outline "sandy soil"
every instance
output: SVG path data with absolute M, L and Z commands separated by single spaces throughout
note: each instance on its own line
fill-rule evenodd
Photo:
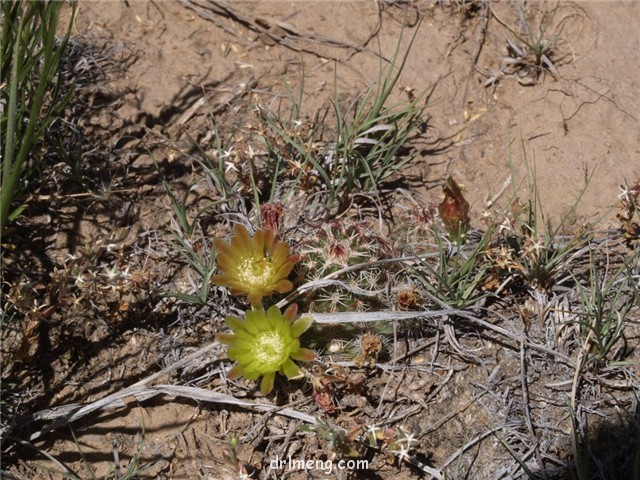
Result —
M 151 3 L 132 2 L 129 8 L 120 3 L 101 4 L 97 1 L 83 6 L 77 22 L 78 33 L 96 35 L 141 53 L 124 77 L 110 82 L 111 89 L 131 91 L 114 115 L 124 124 L 166 127 L 174 123 L 207 91 L 214 102 L 225 98 L 218 92 L 258 78 L 255 98 L 267 105 L 283 88 L 282 81 L 296 91 L 304 63 L 305 87 L 305 111 L 310 114 L 331 96 L 335 73 L 340 94 L 353 96 L 370 86 L 377 76 L 379 65 L 378 50 L 388 58 L 396 47 L 403 22 L 415 22 L 418 15 L 425 15 L 400 83 L 419 92 L 436 85 L 429 110 L 432 128 L 427 137 L 433 139 L 452 138 L 453 144 L 444 151 L 421 156 L 413 165 L 427 188 L 439 186 L 445 175 L 452 174 L 463 185 L 477 212 L 483 202 L 496 195 L 514 171 L 514 191 L 523 192 L 522 178 L 534 168 L 544 206 L 557 221 L 587 186 L 577 214 L 589 217 L 610 209 L 623 181 L 632 182 L 637 176 L 638 115 L 637 80 L 640 73 L 640 53 L 634 40 L 639 7 L 636 2 L 585 2 L 561 5 L 553 21 L 561 26 L 557 54 L 558 80 L 545 73 L 536 84 L 529 75 L 521 80 L 527 87 L 507 76 L 495 88 L 482 87 L 488 78 L 477 73 L 472 60 L 477 55 L 476 67 L 490 76 L 496 72 L 507 55 L 506 40 L 511 33 L 493 17 L 489 20 L 479 54 L 482 16 L 455 5 L 445 8 L 417 3 L 404 20 L 406 7 L 392 6 L 383 13 L 375 5 L 359 2 L 238 4 L 256 18 L 274 19 L 294 25 L 298 32 L 330 38 L 344 45 L 361 45 L 368 41 L 365 52 L 354 52 L 346 48 L 328 48 L 305 38 L 286 41 L 292 48 L 284 48 L 267 35 L 254 33 L 221 18 L 217 22 L 231 34 L 176 2 Z M 500 19 L 513 28 L 517 27 L 517 2 L 493 5 Z M 402 46 L 406 46 L 413 29 L 406 29 Z M 585 178 L 593 173 L 593 181 L 585 186 Z M 316 51 L 316 56 L 297 50 Z M 438 198 L 439 190 L 427 198 Z

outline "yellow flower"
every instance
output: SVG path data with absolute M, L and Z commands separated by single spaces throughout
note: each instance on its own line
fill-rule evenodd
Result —
M 237 363 L 228 373 L 228 378 L 236 378 L 241 375 L 252 381 L 262 376 L 261 391 L 265 395 L 272 392 L 276 371 L 290 379 L 300 378 L 301 374 L 298 365 L 292 360 L 309 361 L 315 360 L 315 352 L 300 347 L 299 336 L 310 327 L 313 321 L 311 317 L 302 317 L 296 320 L 297 307 L 294 303 L 282 314 L 277 306 L 273 306 L 266 311 L 262 308 L 253 308 L 246 313 L 246 319 L 235 317 L 228 317 L 225 321 L 234 333 L 218 334 L 216 338 L 222 343 L 229 345 L 228 357 Z
M 287 278 L 293 267 L 300 257 L 294 255 L 289 255 L 289 245 L 276 239 L 272 230 L 259 230 L 252 239 L 243 225 L 235 225 L 234 233 L 230 243 L 217 239 L 213 241 L 217 252 L 217 263 L 223 274 L 214 276 L 211 280 L 218 285 L 228 287 L 231 294 L 247 294 L 249 302 L 254 306 L 259 306 L 263 297 L 275 292 L 284 293 L 292 289 L 293 285 Z

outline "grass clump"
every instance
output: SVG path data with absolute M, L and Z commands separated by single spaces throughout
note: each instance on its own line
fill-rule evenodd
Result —
M 579 25 L 587 15 L 579 6 L 569 3 L 556 2 L 554 6 L 549 7 L 549 2 L 541 1 L 528 5 L 524 3 L 517 7 L 517 22 L 509 23 L 500 18 L 491 6 L 490 9 L 492 16 L 509 32 L 506 41 L 507 56 L 501 58 L 502 67 L 485 82 L 485 86 L 493 85 L 504 75 L 515 78 L 521 85 L 528 86 L 536 85 L 547 74 L 556 80 L 560 78 L 558 67 L 571 61 L 573 57 L 573 50 L 568 43 L 570 37 L 579 33 L 582 29 Z
M 0 136 L 2 155 L 0 205 L 0 230 L 27 208 L 25 203 L 15 207 L 14 201 L 23 192 L 39 166 L 39 157 L 37 149 L 47 130 L 66 105 L 71 95 L 71 89 L 64 95 L 61 88 L 62 78 L 59 72 L 60 62 L 70 35 L 70 30 L 75 12 L 75 7 L 66 32 L 60 41 L 56 36 L 61 2 L 36 2 L 19 1 L 15 2 L 2 2 L 2 33 L 0 41 L 1 67 L 1 77 L 5 82 L 0 90 L 2 109 L 0 116 Z
M 400 40 L 388 64 L 380 66 L 377 81 L 345 108 L 338 99 L 338 87 L 334 85 L 334 97 L 329 108 L 320 113 L 312 120 L 302 118 L 303 81 L 298 96 L 288 95 L 292 105 L 288 116 L 277 110 L 259 107 L 260 120 L 264 127 L 256 130 L 264 148 L 272 177 L 269 201 L 274 201 L 274 194 L 280 189 L 284 190 L 281 196 L 283 203 L 287 203 L 298 188 L 315 195 L 314 205 L 327 220 L 343 213 L 358 199 L 367 198 L 379 199 L 379 188 L 407 164 L 412 158 L 404 148 L 405 142 L 423 126 L 422 115 L 427 107 L 428 90 L 417 95 L 408 90 L 408 101 L 391 104 L 392 93 L 396 90 L 414 40 L 415 33 L 404 56 L 400 54 Z
M 588 283 L 577 288 L 580 302 L 578 313 L 581 335 L 585 340 L 585 348 L 587 356 L 585 367 L 593 366 L 597 369 L 605 366 L 612 361 L 623 359 L 628 349 L 624 344 L 624 327 L 629 315 L 634 307 L 640 304 L 640 297 L 637 283 L 634 277 L 634 264 L 638 262 L 639 255 L 633 255 L 618 267 L 609 264 L 608 258 L 603 266 L 590 254 Z

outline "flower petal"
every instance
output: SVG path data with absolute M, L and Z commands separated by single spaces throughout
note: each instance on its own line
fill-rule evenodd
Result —
M 288 261 L 280 265 L 279 264 L 276 274 L 278 277 L 283 278 L 287 277 L 295 266 L 295 262 L 290 262 Z
M 211 278 L 211 282 L 216 285 L 228 287 L 229 284 L 228 279 L 229 278 L 227 274 L 222 274 L 218 275 L 213 275 Z
M 294 352 L 295 352 L 300 349 L 300 344 L 299 339 L 295 338 L 293 338 L 288 342 L 287 349 L 288 347 L 289 357 L 293 351 Z
M 275 249 L 280 242 L 276 240 L 274 231 L 270 229 L 263 229 L 264 235 L 263 246 L 264 250 L 273 254 Z
M 252 243 L 250 235 L 246 227 L 240 224 L 236 224 L 233 231 L 233 236 L 231 242 L 231 247 L 239 253 L 241 252 L 243 256 L 252 251 Z
M 247 289 L 243 286 L 238 286 L 237 282 L 230 282 L 225 285 L 223 285 L 229 287 L 229 292 L 233 295 L 238 295 L 245 294 L 247 293 Z
M 256 324 L 258 329 L 262 331 L 268 330 L 270 328 L 270 324 L 267 318 L 267 315 L 263 307 L 254 308 L 249 312 L 247 312 L 247 315 L 251 315 L 252 322 Z
M 264 295 L 263 292 L 255 291 L 249 292 L 248 299 L 248 300 L 250 304 L 254 307 L 260 307 L 262 304 L 262 299 Z
M 227 257 L 233 259 L 237 259 L 237 253 L 230 245 L 230 244 L 220 239 L 215 238 L 213 242 L 214 247 L 217 253 L 217 258 L 222 257 Z
M 255 336 L 246 331 L 236 332 L 235 346 L 242 348 L 251 349 L 253 344 L 255 340 Z
M 293 288 L 293 283 L 288 280 L 280 280 L 274 285 L 273 289 L 278 292 L 281 293 L 285 293 L 292 290 Z
M 301 336 L 302 334 L 310 328 L 313 323 L 313 318 L 310 316 L 302 316 L 294 322 L 291 327 L 291 335 L 296 338 Z
M 294 379 L 301 378 L 302 374 L 299 368 L 291 359 L 287 359 L 281 368 L 282 373 L 287 376 L 288 380 Z
M 216 258 L 217 265 L 219 269 L 223 271 L 225 275 L 230 275 L 231 272 L 235 272 L 238 264 L 242 259 L 232 257 L 227 255 L 221 255 L 219 254 Z
M 273 328 L 275 331 L 278 327 L 278 325 L 282 323 L 282 313 L 280 313 L 280 309 L 276 306 L 272 305 L 267 312 L 266 318 L 269 323 L 269 328 Z
M 234 237 L 227 240 L 217 239 L 214 240 L 214 246 L 216 249 L 217 255 L 227 256 L 233 259 L 238 259 L 242 258 L 245 254 L 244 250 L 240 249 L 233 243 Z
M 256 253 L 264 255 L 265 251 L 265 234 L 264 230 L 258 230 L 255 234 L 253 238 L 253 249 L 254 247 Z
M 218 333 L 215 338 L 219 342 L 226 345 L 232 345 L 235 343 L 236 337 L 233 333 Z
M 260 377 L 261 373 L 258 371 L 254 369 L 249 369 L 245 368 L 243 376 L 248 379 L 251 380 L 255 380 Z
M 279 320 L 282 318 L 282 314 L 279 308 L 275 305 L 273 305 L 267 310 L 266 315 L 267 313 L 267 317 L 270 321 L 270 325 L 272 320 Z
M 273 373 L 268 373 L 264 375 L 261 382 L 261 386 L 260 390 L 263 395 L 268 395 L 273 389 L 275 377 L 275 372 L 271 372 Z
M 232 380 L 244 375 L 243 369 L 241 365 L 237 364 L 227 372 L 227 378 L 231 379 Z
M 225 322 L 229 328 L 230 328 L 236 332 L 245 329 L 245 325 L 246 321 L 238 317 L 232 316 L 230 316 L 225 319 Z
M 298 305 L 294 303 L 294 304 L 289 305 L 289 306 L 285 311 L 283 315 L 284 318 L 290 322 L 293 322 L 297 314 L 298 309 Z
M 274 264 L 278 266 L 285 263 L 289 257 L 289 253 L 290 247 L 286 242 L 278 242 L 273 251 L 271 257 Z
M 300 261 L 302 257 L 298 254 L 294 254 L 289 256 L 286 261 L 294 264 L 299 262 Z
M 245 371 L 248 371 L 251 364 L 255 359 L 255 358 L 251 351 L 237 347 L 238 346 L 233 346 L 228 349 L 227 355 L 230 359 L 235 361 L 243 367 Z
M 317 354 L 313 351 L 305 348 L 300 348 L 296 351 L 291 353 L 291 357 L 295 360 L 308 362 L 313 361 L 317 358 Z
M 261 330 L 259 322 L 253 321 L 247 321 L 245 327 L 246 332 L 254 338 L 255 338 L 255 336 L 259 334 Z

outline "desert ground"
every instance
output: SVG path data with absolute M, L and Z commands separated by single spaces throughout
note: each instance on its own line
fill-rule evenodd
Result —
M 640 2 L 631 1 L 532 2 L 516 0 L 226 2 L 209 0 L 147 1 L 79 1 L 62 72 L 76 88 L 58 128 L 66 154 L 48 164 L 25 212 L 4 236 L 2 354 L 2 478 L 305 479 L 553 479 L 640 478 L 638 342 L 640 332 L 638 226 L 640 191 Z M 274 391 L 264 396 L 255 381 L 227 378 L 232 363 L 215 335 L 228 330 L 225 317 L 243 315 L 249 304 L 208 280 L 215 268 L 214 238 L 228 239 L 236 222 L 257 228 L 270 222 L 300 260 L 290 277 L 295 289 L 266 302 L 283 306 L 294 301 L 319 321 L 302 338 L 318 355 L 298 381 L 277 376 Z M 345 131 L 391 79 L 386 107 L 411 109 L 411 129 L 399 143 L 380 173 L 363 170 L 352 184 L 338 183 L 342 171 L 334 165 Z M 451 241 L 438 212 L 448 178 L 455 180 L 469 206 L 465 242 Z M 401 131 L 407 116 L 387 116 L 361 130 L 345 148 L 357 155 L 388 131 Z M 73 19 L 70 6 L 63 11 L 61 26 Z

